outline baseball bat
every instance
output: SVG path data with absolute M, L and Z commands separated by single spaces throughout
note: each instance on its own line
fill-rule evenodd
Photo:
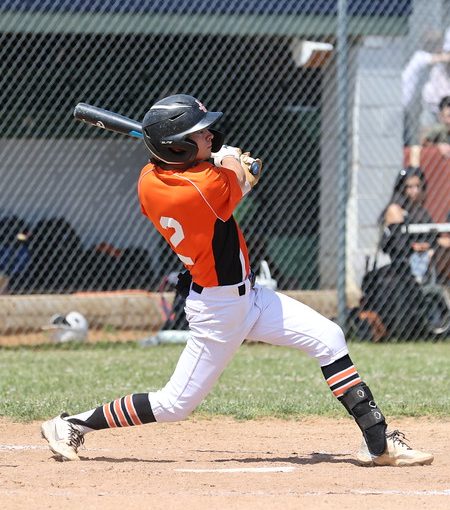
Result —
M 85 103 L 78 103 L 75 107 L 73 114 L 76 119 L 106 130 L 133 137 L 143 139 L 142 125 L 140 122 L 114 112 Z M 250 167 L 250 171 L 253 175 L 257 175 L 260 170 L 260 162 L 255 160 Z
M 142 126 L 140 122 L 114 112 L 84 103 L 78 103 L 75 107 L 73 114 L 76 119 L 106 130 L 111 131 L 130 136 L 143 139 Z

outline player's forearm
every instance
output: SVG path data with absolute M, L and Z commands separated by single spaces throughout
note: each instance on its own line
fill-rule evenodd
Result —
M 230 155 L 223 158 L 221 166 L 222 166 L 232 171 L 236 174 L 240 187 L 243 188 L 246 182 L 246 175 L 245 171 L 238 160 L 233 156 Z

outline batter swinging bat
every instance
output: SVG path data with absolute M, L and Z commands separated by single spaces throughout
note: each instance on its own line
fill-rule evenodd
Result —
M 143 139 L 142 126 L 140 122 L 114 112 L 85 103 L 78 103 L 75 107 L 73 114 L 76 119 L 106 130 L 115 132 L 137 138 Z M 260 164 L 258 161 L 254 161 L 250 167 L 250 171 L 253 175 L 257 175 L 260 170 Z

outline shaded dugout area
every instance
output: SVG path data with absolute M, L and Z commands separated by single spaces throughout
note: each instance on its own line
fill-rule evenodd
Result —
M 267 176 L 237 212 L 238 220 L 248 235 L 254 266 L 266 258 L 281 288 L 316 288 L 319 284 L 317 265 L 320 173 L 319 168 L 320 101 L 321 69 L 297 68 L 293 59 L 289 37 L 251 36 L 171 36 L 136 34 L 37 34 L 2 34 L 1 39 L 6 59 L 3 64 L 3 85 L 0 89 L 0 110 L 3 116 L 0 137 L 38 138 L 45 140 L 45 158 L 40 154 L 39 170 L 46 159 L 71 158 L 71 154 L 53 154 L 53 140 L 107 140 L 118 136 L 75 122 L 72 117 L 73 106 L 81 101 L 97 105 L 140 120 L 151 103 L 162 96 L 181 91 L 201 97 L 209 108 L 225 111 L 222 128 L 227 134 L 227 141 L 246 147 L 264 160 Z M 168 252 L 161 252 L 161 246 L 155 246 L 155 255 L 170 271 L 177 263 Z M 157 268 L 151 285 L 157 285 L 164 274 Z M 103 160 L 121 157 L 112 150 L 101 156 Z M 34 162 L 29 161 L 28 170 L 32 175 Z M 104 241 L 100 231 L 95 245 Z M 295 200 L 285 200 L 295 190 Z M 135 168 L 123 168 L 124 172 L 136 172 Z M 41 211 L 35 210 L 35 217 L 41 219 Z M 140 238 L 133 245 L 143 244 Z M 55 210 L 51 216 L 60 216 Z M 124 152 L 128 148 L 124 139 Z

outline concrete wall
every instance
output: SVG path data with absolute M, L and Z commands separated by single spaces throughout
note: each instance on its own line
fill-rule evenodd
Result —
M 348 206 L 347 239 L 347 286 L 359 285 L 365 270 L 366 255 L 373 258 L 379 237 L 378 217 L 386 205 L 391 195 L 394 181 L 402 165 L 403 153 L 403 116 L 401 98 L 401 52 L 394 41 L 368 41 L 358 50 L 352 117 L 353 147 L 350 190 Z
M 348 174 L 349 179 L 347 213 L 347 290 L 353 292 L 359 287 L 364 271 L 366 255 L 374 255 L 378 235 L 377 218 L 391 195 L 393 181 L 402 164 L 402 135 L 403 125 L 401 99 L 401 47 L 397 47 L 395 40 L 377 39 L 366 39 L 362 45 L 352 48 L 349 53 L 349 70 L 348 81 L 349 101 L 348 136 L 349 149 Z M 338 197 L 339 139 L 337 133 L 343 127 L 337 125 L 337 94 L 336 69 L 334 64 L 327 69 L 324 81 L 322 115 L 321 168 L 321 222 L 320 267 L 322 288 L 334 288 L 336 284 L 337 237 L 342 234 L 337 231 L 337 207 Z

